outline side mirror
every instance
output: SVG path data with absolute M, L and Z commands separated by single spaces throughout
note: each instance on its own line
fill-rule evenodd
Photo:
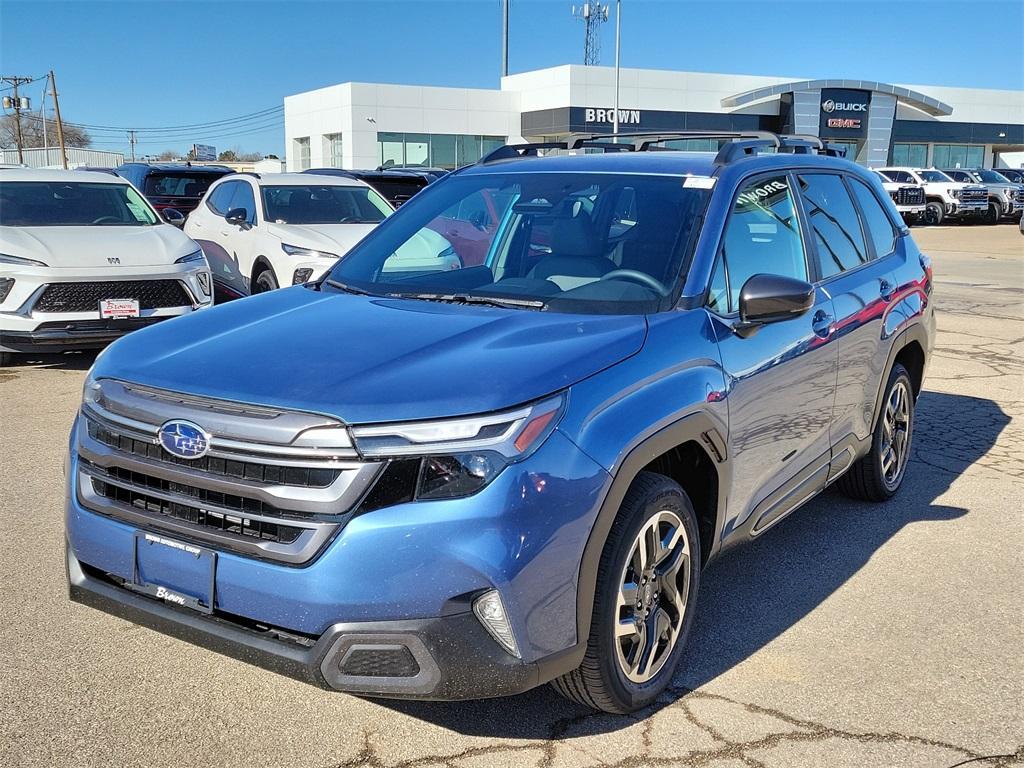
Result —
M 167 223 L 180 229 L 184 226 L 186 219 L 185 215 L 178 210 L 173 208 L 165 208 L 162 212 L 162 216 Z
M 808 311 L 814 305 L 815 295 L 814 287 L 805 281 L 780 275 L 762 274 L 755 274 L 748 279 L 741 288 L 739 300 L 740 325 L 748 328 L 759 325 L 794 318 Z
M 224 218 L 229 223 L 238 226 L 246 226 L 248 217 L 246 210 L 243 208 L 235 208 L 227 211 Z

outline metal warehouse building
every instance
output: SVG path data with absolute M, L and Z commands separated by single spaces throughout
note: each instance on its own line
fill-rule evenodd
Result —
M 1024 92 L 893 84 L 851 79 L 798 80 L 793 78 L 625 69 L 620 70 L 619 107 L 620 131 L 720 130 L 761 130 L 814 134 L 847 147 L 847 156 L 869 166 L 896 164 L 947 167 L 987 166 L 1020 167 L 1024 162 Z M 499 90 L 409 86 L 350 82 L 293 95 L 284 99 L 286 144 L 289 171 L 324 166 L 358 168 L 392 164 L 418 164 L 452 168 L 476 161 L 483 153 L 507 141 L 555 139 L 574 133 L 611 131 L 614 116 L 615 70 L 608 67 L 568 65 L 502 77 Z M 694 141 L 690 148 L 711 148 Z

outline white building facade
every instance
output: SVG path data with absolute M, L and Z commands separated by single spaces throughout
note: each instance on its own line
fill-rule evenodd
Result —
M 892 84 L 850 79 L 799 80 L 793 78 L 625 69 L 620 71 L 619 118 L 621 132 L 762 130 L 816 135 L 846 148 L 847 156 L 871 167 L 893 164 L 946 167 L 1021 167 L 1024 162 L 1024 92 Z M 611 132 L 614 115 L 614 69 L 607 67 L 569 65 L 507 76 L 498 90 L 345 83 L 289 96 L 284 99 L 287 165 L 290 172 L 320 167 L 365 168 L 394 165 L 422 165 L 453 169 L 472 162 L 505 142 L 561 139 L 571 134 Z M 692 149 L 712 148 L 707 142 L 690 141 Z

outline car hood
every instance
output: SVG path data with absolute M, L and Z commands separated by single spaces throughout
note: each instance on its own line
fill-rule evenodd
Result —
M 603 316 L 566 314 L 330 293 L 298 286 L 251 297 L 150 327 L 121 338 L 96 360 L 94 376 L 122 379 L 159 388 L 239 402 L 330 414 L 352 424 L 447 417 L 487 412 L 516 405 L 559 391 L 640 351 L 648 328 L 644 316 Z
M 299 247 L 325 251 L 339 256 L 343 255 L 375 228 L 376 224 L 327 224 L 305 225 L 270 223 L 267 231 L 283 243 Z
M 0 227 L 0 252 L 14 256 L 40 261 L 53 268 L 109 267 L 114 263 L 121 269 L 138 266 L 172 265 L 177 259 L 199 250 L 199 246 L 181 231 L 169 225 L 150 226 L 88 226 Z

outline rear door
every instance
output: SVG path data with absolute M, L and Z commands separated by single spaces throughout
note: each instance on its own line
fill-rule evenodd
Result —
M 806 251 L 806 231 L 801 221 L 794 180 L 786 171 L 753 177 L 741 186 L 726 224 L 710 290 L 708 309 L 723 321 L 717 328 L 722 364 L 730 383 L 727 398 L 729 417 L 728 453 L 734 465 L 729 493 L 730 527 L 761 532 L 825 486 L 830 460 L 830 425 L 834 403 L 838 355 L 832 336 L 833 306 L 829 294 L 818 288 L 813 308 L 799 317 L 763 325 L 751 334 L 735 331 L 741 285 L 755 274 L 776 274 L 812 282 Z
M 811 241 L 812 269 L 818 284 L 832 299 L 835 316 L 834 336 L 839 358 L 835 403 L 832 417 L 833 477 L 848 468 L 861 444 L 870 437 L 873 424 L 873 409 L 896 327 L 895 318 L 889 318 L 888 308 L 895 296 L 894 251 L 897 243 L 896 230 L 873 190 L 858 179 L 836 173 L 804 172 L 797 176 Z

